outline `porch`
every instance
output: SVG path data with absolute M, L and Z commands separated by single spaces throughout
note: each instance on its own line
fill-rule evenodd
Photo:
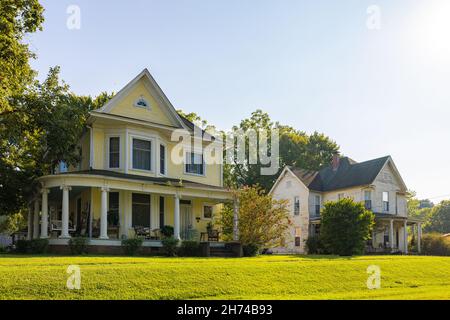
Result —
M 137 182 L 131 174 L 124 178 L 86 174 L 60 174 L 41 178 L 40 198 L 35 198 L 30 208 L 27 238 L 49 238 L 49 245 L 67 245 L 69 239 L 74 236 L 85 236 L 91 239 L 90 244 L 100 246 L 120 246 L 122 239 L 144 236 L 144 247 L 161 247 L 161 229 L 166 226 L 172 226 L 174 237 L 181 240 L 200 240 L 200 234 L 206 232 L 208 225 L 220 210 L 223 203 L 233 201 L 230 193 L 222 188 L 181 181 L 177 183 L 161 178 L 149 178 L 144 182 L 141 176 Z

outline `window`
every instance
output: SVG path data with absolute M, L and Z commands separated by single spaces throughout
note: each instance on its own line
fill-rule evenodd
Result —
M 151 141 L 147 140 L 135 139 L 133 139 L 133 168 L 136 169 L 151 171 Z
M 294 198 L 294 215 L 298 216 L 300 213 L 300 201 L 298 196 L 297 196 L 295 197 Z
M 150 109 L 150 105 L 147 101 L 143 96 L 141 96 L 134 102 L 134 106 L 139 108 Z
M 160 174 L 165 175 L 166 173 L 166 148 L 164 145 L 160 144 Z
M 372 209 L 371 192 L 372 191 L 364 191 L 364 199 L 365 207 L 367 210 L 371 210 Z
M 382 199 L 383 211 L 385 212 L 389 212 L 389 193 L 387 192 L 383 192 L 382 195 Z
M 339 193 L 338 196 L 338 200 L 340 200 L 344 198 L 344 193 Z
M 159 224 L 161 229 L 165 224 L 164 218 L 165 210 L 165 199 L 164 197 L 160 197 L 159 202 Z
M 62 160 L 59 164 L 59 173 L 64 173 L 68 172 L 68 168 L 67 164 L 63 161 Z
M 204 205 L 203 208 L 203 218 L 206 219 L 210 219 L 212 218 L 213 210 L 213 206 L 209 205 Z
M 109 200 L 108 221 L 108 225 L 111 226 L 118 226 L 119 224 L 119 192 L 109 192 Z
M 185 169 L 186 173 L 200 175 L 204 175 L 204 168 L 203 155 L 198 153 L 197 153 L 190 152 L 186 153 L 186 162 Z
M 320 204 L 321 198 L 320 200 L 320 195 L 316 195 L 315 198 L 315 212 L 316 216 L 319 216 L 320 214 L 321 205 Z
M 138 194 L 132 193 L 132 226 L 134 227 L 138 226 L 143 227 L 150 227 L 150 195 L 144 194 Z
M 300 246 L 301 242 L 301 229 L 300 227 L 296 227 L 295 230 L 295 246 L 298 247 Z
M 112 168 L 119 168 L 120 162 L 120 138 L 118 137 L 110 137 L 109 142 L 109 167 Z

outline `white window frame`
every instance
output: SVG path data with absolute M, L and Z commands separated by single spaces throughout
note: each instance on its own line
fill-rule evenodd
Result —
M 149 101 L 142 95 L 141 95 L 134 101 L 133 106 L 137 108 L 149 110 L 150 112 L 151 108 L 151 105 Z M 147 105 L 148 106 L 142 106 L 138 104 L 138 102 L 139 100 L 143 100 Z
M 167 149 L 167 144 L 163 142 L 159 141 L 158 146 L 158 173 L 160 176 L 164 176 L 164 177 L 168 175 L 168 165 L 167 156 L 168 154 Z M 165 155 L 164 156 L 164 162 L 165 172 L 163 173 L 161 173 L 161 152 L 161 146 L 164 146 Z
M 293 212 L 294 216 L 300 216 L 300 197 L 298 196 L 294 196 L 294 201 Z M 298 212 L 296 215 L 296 205 L 298 201 Z
M 314 215 L 316 216 L 320 216 L 320 209 L 321 211 L 322 207 L 321 201 L 322 203 L 321 195 L 316 195 L 318 194 L 314 195 Z M 319 213 L 316 212 L 316 207 L 319 206 Z M 317 203 L 317 199 L 319 199 L 319 203 Z
M 389 196 L 389 192 L 385 191 L 383 191 L 382 194 L 382 211 L 385 212 L 390 212 Z M 387 210 L 385 210 L 385 202 L 387 202 L 388 206 Z M 384 200 L 384 195 L 387 194 L 387 201 Z
M 140 135 L 130 134 L 130 137 L 131 141 L 129 150 L 130 158 L 130 170 L 141 172 L 150 173 L 154 173 L 155 171 L 155 148 L 156 142 L 155 144 L 155 139 L 151 137 L 142 136 Z M 135 168 L 133 166 L 133 139 L 149 141 L 151 142 L 150 164 L 150 170 L 141 169 Z
M 190 150 L 185 150 L 184 153 L 183 169 L 183 173 L 186 175 L 190 175 L 194 176 L 205 177 L 206 175 L 206 166 L 204 152 L 200 151 Z M 194 153 L 192 154 L 202 155 L 203 163 L 203 174 L 191 173 L 186 171 L 186 164 L 187 166 L 186 159 L 186 155 L 189 153 Z
M 107 136 L 106 134 L 107 142 L 107 151 L 106 149 L 107 155 L 107 168 L 113 170 L 117 170 L 121 169 L 122 163 L 121 159 L 122 153 L 121 151 L 122 147 L 122 139 L 120 135 L 118 134 L 108 134 Z M 119 138 L 119 167 L 110 167 L 110 139 L 113 138 Z
M 214 213 L 214 204 L 210 203 L 202 203 L 202 220 L 206 220 L 208 221 L 212 220 Z M 212 208 L 211 218 L 209 218 L 205 217 L 204 213 L 206 212 L 204 210 L 205 206 L 208 206 Z

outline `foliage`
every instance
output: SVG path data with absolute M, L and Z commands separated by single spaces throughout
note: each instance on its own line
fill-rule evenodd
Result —
M 18 240 L 16 243 L 16 250 L 18 253 L 27 254 L 42 254 L 47 252 L 49 242 L 48 239 L 34 239 L 30 240 Z
M 436 233 L 430 233 L 422 235 L 422 253 L 426 255 L 446 256 L 450 256 L 450 237 L 444 237 L 440 234 Z
M 260 246 L 256 244 L 250 243 L 249 244 L 243 245 L 242 248 L 244 257 L 253 257 L 257 255 L 260 251 Z
M 167 237 L 162 240 L 162 253 L 166 256 L 172 257 L 177 255 L 177 247 L 179 242 L 180 241 L 172 236 L 171 237 Z
M 89 238 L 85 237 L 73 237 L 68 242 L 71 254 L 76 255 L 80 255 L 86 253 L 87 253 L 88 246 L 89 242 Z
M 432 208 L 430 212 L 424 225 L 424 232 L 436 232 L 445 234 L 446 233 L 450 233 L 450 200 L 445 200 L 440 203 Z
M 27 226 L 27 223 L 21 211 L 13 214 L 6 217 L 2 223 L 0 223 L 0 233 L 3 233 L 12 234 L 20 230 L 21 230 Z
M 195 257 L 200 255 L 200 247 L 198 242 L 196 241 L 182 241 L 181 245 L 178 251 L 180 256 L 189 257 Z
M 0 99 L 0 116 L 16 111 L 10 101 L 12 97 L 22 94 L 33 80 L 35 73 L 30 67 L 29 60 L 36 57 L 29 49 L 29 45 L 23 41 L 26 34 L 33 33 L 38 30 L 42 30 L 42 24 L 44 20 L 43 14 L 44 8 L 40 5 L 38 0 L 2 0 L 0 3 Z
M 274 200 L 271 195 L 266 194 L 261 188 L 255 187 L 245 187 L 240 190 L 234 192 L 239 202 L 239 239 L 243 246 L 249 244 L 267 248 L 275 247 L 280 245 L 290 224 L 287 200 Z M 233 205 L 224 205 L 218 224 L 221 226 L 223 235 L 226 240 L 232 239 L 233 221 Z
M 305 244 L 306 245 L 306 249 L 308 254 L 320 254 L 325 252 L 324 248 L 323 247 L 322 241 L 320 240 L 320 236 L 309 236 Z
M 166 225 L 162 227 L 160 231 L 163 237 L 172 237 L 174 234 L 174 228 L 172 226 Z
M 143 243 L 143 239 L 141 238 L 131 238 L 129 239 L 123 239 L 121 243 L 122 243 L 122 247 L 124 251 L 125 254 L 128 255 L 133 256 L 137 254 Z
M 363 204 L 355 202 L 349 198 L 345 198 L 335 202 L 327 202 L 322 213 L 320 235 L 320 239 L 327 251 L 334 254 L 349 256 L 355 254 L 361 254 L 364 249 L 366 241 L 371 238 L 371 233 L 374 223 L 374 213 L 365 209 Z

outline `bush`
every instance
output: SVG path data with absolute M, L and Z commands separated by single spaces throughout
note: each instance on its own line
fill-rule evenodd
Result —
M 181 247 L 179 249 L 180 256 L 191 257 L 200 256 L 200 246 L 198 242 L 194 241 L 184 241 L 181 243 Z
M 30 243 L 29 250 L 31 254 L 39 254 L 46 253 L 47 251 L 49 242 L 48 239 L 34 239 L 30 241 Z
M 450 239 L 443 237 L 441 234 L 433 233 L 423 235 L 422 240 L 422 253 L 426 255 L 449 256 L 450 254 Z
M 85 237 L 74 237 L 69 240 L 69 247 L 72 255 L 80 255 L 86 253 L 87 253 L 88 243 L 89 245 L 89 239 Z
M 243 245 L 242 250 L 243 248 L 243 255 L 246 257 L 252 257 L 256 256 L 259 252 L 260 251 L 260 247 L 256 244 L 245 244 L 247 245 Z
M 163 237 L 168 238 L 173 236 L 174 234 L 174 228 L 171 226 L 166 225 L 162 227 L 160 231 Z
M 9 252 L 8 251 L 6 247 L 0 245 L 0 254 L 5 253 Z
M 345 198 L 335 202 L 327 202 L 321 216 L 320 240 L 326 250 L 333 254 L 337 254 L 343 256 L 350 256 L 354 254 L 361 254 L 364 250 L 366 242 L 371 237 L 371 233 L 374 223 L 374 214 L 370 211 L 366 210 L 363 204 L 355 202 L 349 198 Z
M 319 254 L 324 252 L 322 243 L 319 236 L 309 236 L 306 242 L 306 249 L 308 254 Z
M 176 256 L 177 252 L 177 247 L 179 240 L 173 237 L 167 237 L 162 240 L 162 252 L 165 256 L 169 256 L 171 257 Z
M 28 252 L 29 250 L 29 245 L 30 241 L 28 240 L 18 240 L 16 243 L 16 252 L 19 253 L 24 254 Z
M 125 254 L 133 256 L 137 254 L 143 243 L 143 239 L 141 238 L 132 238 L 130 239 L 123 239 L 121 243 Z

